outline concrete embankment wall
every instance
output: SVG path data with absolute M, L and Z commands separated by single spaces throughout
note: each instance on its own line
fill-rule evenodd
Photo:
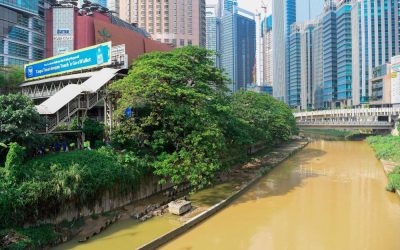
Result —
M 78 207 L 76 202 L 71 202 L 63 206 L 61 210 L 56 217 L 47 219 L 46 218 L 45 222 L 55 224 L 62 222 L 64 220 L 71 221 L 78 218 L 91 215 L 100 213 L 107 212 L 120 208 L 131 203 L 151 196 L 155 194 L 166 190 L 172 187 L 173 185 L 169 183 L 161 185 L 159 182 L 160 178 L 153 175 L 151 175 L 143 179 L 137 187 L 132 192 L 122 193 L 116 188 L 113 190 L 106 190 L 90 207 L 89 205 L 81 207 Z
M 98 214 L 115 210 L 139 200 L 147 198 L 153 195 L 169 189 L 173 187 L 172 183 L 160 184 L 159 185 L 160 177 L 153 175 L 149 175 L 141 181 L 139 185 L 130 192 L 123 193 L 117 187 L 113 190 L 105 190 L 93 204 L 88 204 L 82 207 L 78 206 L 77 202 L 72 201 L 64 205 L 59 213 L 55 217 L 43 219 L 43 222 L 53 224 L 57 224 L 65 220 L 67 221 L 71 221 L 76 219 L 94 214 Z M 248 154 L 254 154 L 265 148 L 264 144 L 260 143 L 245 149 Z
M 213 206 L 207 210 L 193 218 L 178 228 L 171 231 L 164 235 L 163 235 L 149 243 L 138 248 L 137 250 L 151 250 L 156 249 L 161 246 L 178 237 L 186 232 L 191 228 L 210 217 L 229 205 L 238 198 L 246 192 L 256 183 L 262 178 L 264 177 L 262 169 L 260 169 L 260 175 L 246 184 L 246 185 L 232 195 L 226 199 Z M 273 165 L 275 166 L 279 164 L 300 150 L 305 147 L 309 143 L 304 143 L 295 149 L 280 161 Z

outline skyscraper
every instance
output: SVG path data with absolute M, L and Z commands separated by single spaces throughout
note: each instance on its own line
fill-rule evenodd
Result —
M 337 36 L 337 100 L 340 104 L 341 107 L 350 106 L 352 105 L 352 49 L 351 14 L 352 6 L 349 0 L 338 2 L 336 14 Z
M 287 78 L 288 84 L 288 103 L 291 108 L 296 108 L 300 109 L 300 99 L 301 77 L 301 27 L 296 24 L 292 24 L 291 31 L 289 37 L 288 58 L 290 71 Z
M 255 66 L 255 53 L 256 49 L 255 32 L 255 18 L 254 14 L 245 10 L 233 6 L 232 11 L 225 9 L 221 20 L 221 66 L 225 71 L 231 82 L 230 89 L 234 92 L 240 89 L 245 88 L 246 84 L 251 84 L 256 79 L 253 79 L 253 70 Z
M 290 27 L 296 20 L 296 0 L 272 0 L 272 22 L 273 66 L 273 76 L 274 96 L 278 99 L 287 102 L 287 83 L 288 85 L 287 77 L 290 73 L 290 67 L 288 70 L 287 67 L 289 58 L 288 57 L 288 51 Z
M 206 47 L 206 11 L 205 0 L 159 0 L 155 1 L 151 0 L 120 0 L 119 9 L 119 14 L 120 18 L 131 23 L 136 23 L 139 27 L 144 29 L 149 32 L 154 40 L 166 43 L 170 43 L 178 47 L 189 45 L 197 45 Z
M 215 5 L 207 5 L 206 8 L 206 47 L 207 49 L 215 52 L 215 55 L 212 56 L 212 60 L 214 61 L 214 65 L 219 68 L 221 63 L 220 60 L 221 56 L 220 53 L 220 20 L 220 16 L 218 16 L 218 5 L 213 4 Z
M 21 67 L 29 62 L 42 59 L 45 57 L 45 33 L 44 10 L 43 1 L 34 0 L 28 1 L 2 0 L 0 3 L 0 27 L 0 66 L 15 65 Z
M 314 29 L 318 20 L 316 21 L 306 21 L 302 23 L 296 23 L 291 26 L 291 32 L 289 38 L 289 63 L 290 73 L 288 76 L 288 102 L 291 107 L 303 110 L 312 109 L 314 108 L 314 67 L 314 56 L 313 41 Z
M 382 0 L 378 1 L 372 0 L 353 0 L 352 25 L 352 34 L 353 66 L 352 70 L 353 94 L 353 105 L 358 105 L 368 103 L 369 91 L 369 81 L 372 76 L 372 69 L 383 64 L 390 61 L 391 57 L 399 54 L 399 39 L 400 34 L 399 17 L 400 6 L 398 1 L 390 0 Z
M 337 95 L 337 37 L 336 14 L 336 4 L 334 0 L 326 0 L 325 3 L 323 17 L 323 45 L 324 49 L 323 56 L 324 63 L 323 76 L 324 80 L 323 99 L 325 108 L 331 108 L 335 107 L 336 103 Z
M 272 29 L 272 15 L 268 15 L 263 21 L 261 27 L 262 25 L 262 36 L 263 44 L 262 42 L 263 50 L 263 65 L 262 63 L 263 69 L 263 83 L 269 86 L 273 86 L 273 70 L 272 72 L 273 66 L 273 44 L 272 46 L 273 41 L 272 36 L 273 36 Z
M 316 18 L 314 24 L 314 28 L 312 32 L 312 54 L 313 76 L 313 109 L 323 109 L 323 69 L 324 65 L 323 58 L 323 50 L 324 52 L 323 43 L 323 21 L 321 16 Z

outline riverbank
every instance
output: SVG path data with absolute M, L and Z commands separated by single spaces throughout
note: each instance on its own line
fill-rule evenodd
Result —
M 232 172 L 225 175 L 222 180 L 240 181 L 240 186 L 237 187 L 238 190 L 227 198 L 223 200 L 199 214 L 191 218 L 184 224 L 178 228 L 171 231 L 163 235 L 149 243 L 138 248 L 138 250 L 150 250 L 155 249 L 188 231 L 191 228 L 215 214 L 227 206 L 248 190 L 271 170 L 276 166 L 301 149 L 305 147 L 308 143 L 308 141 L 297 141 L 284 146 L 273 151 L 262 157 L 256 159 L 244 165 L 236 167 Z
M 154 217 L 144 222 L 139 222 L 134 215 L 140 213 L 137 203 L 126 206 L 118 210 L 120 218 L 116 223 L 103 232 L 83 243 L 77 243 L 84 235 L 77 236 L 67 243 L 55 248 L 60 250 L 69 249 L 83 250 L 88 249 L 102 249 L 112 248 L 118 246 L 118 249 L 133 249 L 141 246 L 167 233 L 184 225 L 222 201 L 226 200 L 230 197 L 237 193 L 251 181 L 261 176 L 295 152 L 306 145 L 307 141 L 297 140 L 277 147 L 272 151 L 268 151 L 260 152 L 245 164 L 239 164 L 228 171 L 221 174 L 217 183 L 210 187 L 189 195 L 183 191 L 174 198 L 185 196 L 192 201 L 193 209 L 182 217 L 174 216 L 169 214 L 155 213 Z M 141 201 L 141 205 L 142 209 L 157 206 L 163 196 L 161 194 Z M 90 228 L 92 224 L 89 222 L 85 227 Z M 120 243 L 125 241 L 125 246 Z M 136 209 L 135 213 L 131 209 Z
M 343 140 L 341 139 L 348 140 L 354 140 L 365 139 L 365 137 L 371 135 L 371 131 L 351 130 L 343 130 L 331 129 L 305 128 L 301 130 L 301 133 L 307 137 L 322 139 L 327 140 L 339 140 L 337 139 Z
M 278 166 L 225 209 L 158 249 L 163 250 L 189 249 L 194 250 L 212 249 L 225 250 L 258 249 L 294 249 L 299 250 L 322 249 L 326 250 L 349 249 L 400 249 L 400 240 L 398 236 L 400 229 L 400 200 L 395 194 L 383 191 L 387 181 L 380 162 L 374 155 L 372 148 L 364 141 L 336 141 L 314 140 L 303 149 Z
M 373 148 L 377 158 L 381 161 L 385 172 L 388 178 L 388 184 L 386 189 L 392 192 L 396 192 L 400 196 L 400 136 L 372 136 L 367 138 L 367 141 L 372 148 Z

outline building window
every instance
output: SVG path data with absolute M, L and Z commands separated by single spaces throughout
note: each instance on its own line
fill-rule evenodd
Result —
M 25 27 L 27 27 L 28 29 L 29 25 L 29 17 L 22 14 L 18 14 L 17 19 L 18 26 L 19 25 Z
M 192 40 L 188 40 L 188 45 L 192 45 Z
M 17 66 L 22 68 L 25 64 L 28 64 L 28 61 L 18 59 L 12 58 L 8 58 L 8 65 L 12 65 Z
M 33 45 L 41 47 L 44 47 L 44 39 L 45 41 L 44 37 L 37 34 L 33 34 Z
M 20 43 L 9 42 L 8 45 L 8 53 L 9 55 L 22 57 L 29 58 L 29 47 L 25 45 L 19 44 Z
M 185 43 L 184 39 L 180 39 L 180 46 L 184 46 L 185 44 Z
M 33 30 L 38 31 L 36 32 L 44 33 L 44 21 L 42 20 L 37 19 L 33 19 Z
M 44 51 L 39 49 L 33 48 L 33 58 L 31 59 L 36 60 L 40 60 L 44 58 Z
M 19 41 L 28 43 L 29 41 L 29 32 L 26 30 L 13 26 L 8 34 L 8 37 L 11 39 Z
M 4 66 L 4 57 L 2 56 L 0 56 L 0 66 Z

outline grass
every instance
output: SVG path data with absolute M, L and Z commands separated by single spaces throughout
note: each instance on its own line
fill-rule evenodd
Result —
M 367 138 L 367 141 L 372 148 L 373 148 L 378 159 L 389 160 L 400 164 L 400 137 L 396 136 L 372 136 Z M 400 190 L 400 166 L 398 166 L 388 175 L 389 181 L 387 188 L 388 191 L 394 191 L 395 189 Z
M 344 137 L 344 138 L 352 136 L 360 133 L 357 131 L 341 130 L 329 129 L 303 129 L 305 133 L 310 133 L 314 134 L 331 136 L 338 137 Z
M 30 228 L 17 228 L 5 229 L 0 231 L 0 249 L 8 249 L 12 250 L 27 249 L 42 249 L 47 246 L 55 242 L 60 238 L 60 233 L 56 232 L 54 226 L 49 224 L 39 226 Z M 11 239 L 6 241 L 6 238 Z
M 400 164 L 400 137 L 394 136 L 371 136 L 367 138 L 367 141 L 372 148 L 373 148 L 378 159 L 382 159 L 390 161 L 397 162 Z

